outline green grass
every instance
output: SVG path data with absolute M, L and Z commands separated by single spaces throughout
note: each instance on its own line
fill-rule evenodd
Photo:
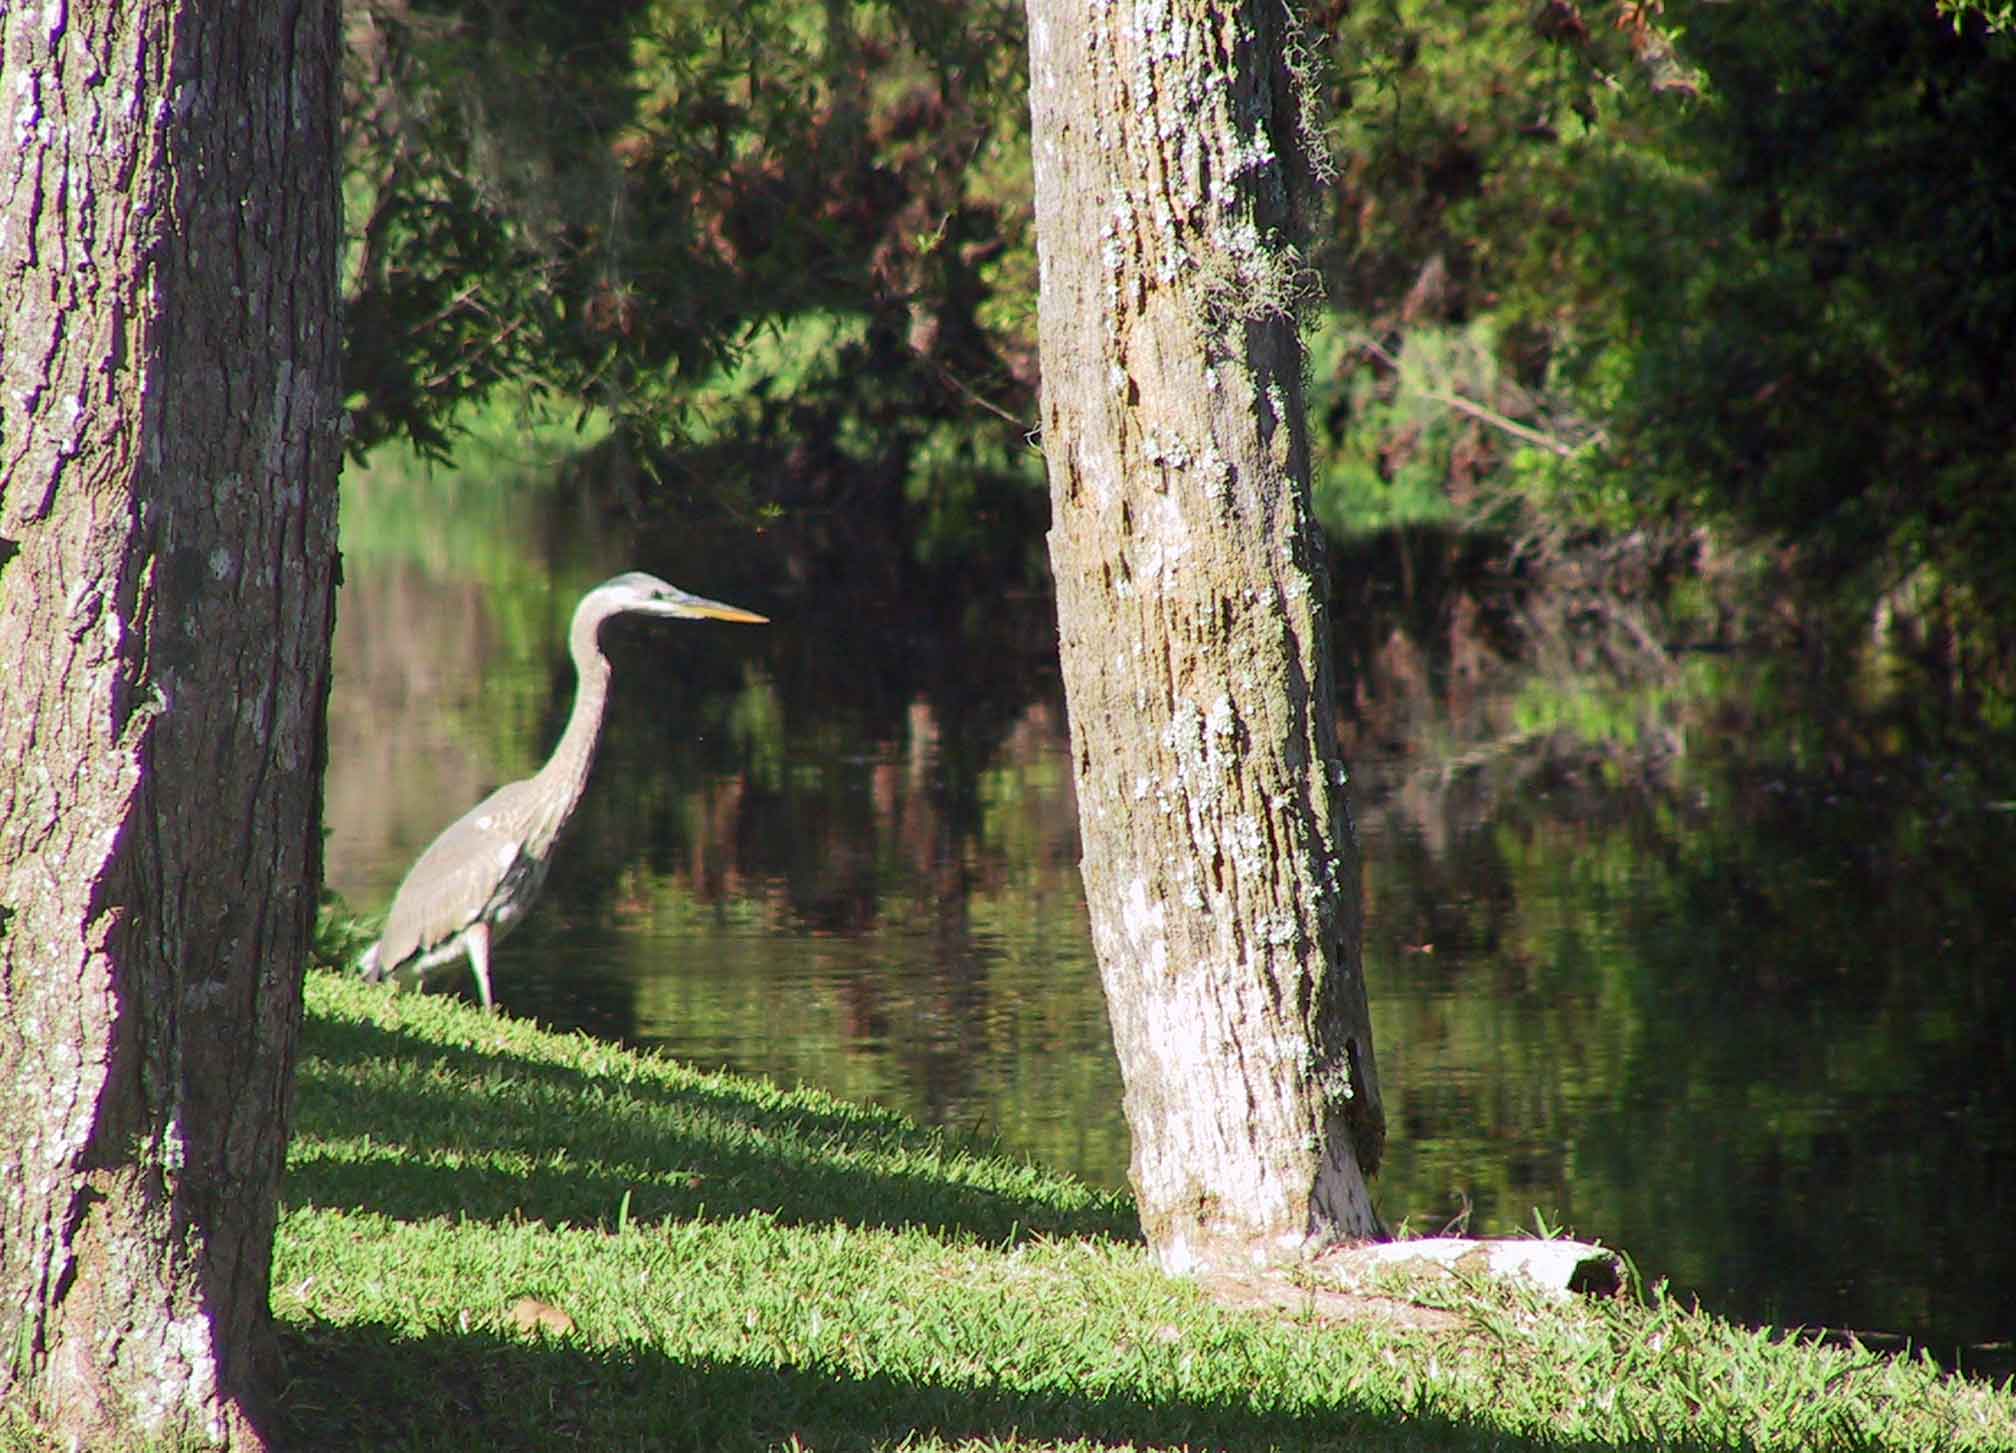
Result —
M 1290 1449 L 2016 1449 L 2016 1394 L 1941 1376 L 1929 1363 L 1814 1346 L 1734 1326 L 1667 1300 L 1556 1308 L 1499 1287 L 1446 1286 L 1437 1298 L 1459 1325 L 1437 1332 L 1230 1311 L 1153 1269 L 1125 1201 L 870 1109 L 680 1066 L 479 1013 L 448 997 L 397 996 L 319 971 L 309 977 L 292 1169 L 285 1190 L 272 1293 L 289 1367 L 281 1446 L 314 1449 Z M 521 1332 L 510 1314 L 523 1297 L 559 1310 L 571 1328 Z

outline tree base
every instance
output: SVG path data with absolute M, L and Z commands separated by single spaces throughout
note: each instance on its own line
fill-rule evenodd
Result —
M 1493 1240 L 1442 1237 L 1390 1242 L 1366 1242 L 1329 1249 L 1303 1264 L 1250 1273 L 1215 1271 L 1199 1276 L 1198 1282 L 1217 1303 L 1234 1309 L 1283 1313 L 1327 1322 L 1358 1321 L 1431 1331 L 1453 1330 L 1465 1322 L 1459 1314 L 1415 1300 L 1410 1289 L 1437 1282 L 1476 1277 L 1523 1283 L 1550 1298 L 1563 1301 L 1581 1295 L 1605 1300 L 1621 1294 L 1625 1284 L 1622 1258 L 1604 1247 L 1579 1241 L 1523 1239 Z

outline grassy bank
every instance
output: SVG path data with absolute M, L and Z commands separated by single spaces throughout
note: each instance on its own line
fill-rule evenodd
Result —
M 1807 1346 L 1740 1329 L 1661 1300 L 1557 1310 L 1482 1286 L 1445 1296 L 1462 1321 L 1454 1332 L 1336 1324 L 1227 1311 L 1153 1271 L 1124 1202 L 823 1096 L 721 1077 L 475 1013 L 455 1000 L 392 995 L 320 973 L 310 978 L 295 1148 L 276 1261 L 274 1302 L 289 1344 L 289 1438 L 308 1448 L 1366 1448 L 1584 1448 L 1983 1449 L 2016 1447 L 2016 1395 L 1941 1376 L 1927 1364 Z

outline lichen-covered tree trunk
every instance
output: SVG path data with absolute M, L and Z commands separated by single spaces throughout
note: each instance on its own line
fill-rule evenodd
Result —
M 0 7 L 0 388 L 0 1398 L 70 1447 L 262 1445 L 260 1405 L 275 1359 L 267 1295 L 305 958 L 320 874 L 320 786 L 335 570 L 335 474 L 340 459 L 335 96 L 338 35 L 334 0 L 132 0 Z
M 1050 538 L 1092 928 L 1125 1086 L 1135 1188 L 1149 1242 L 1169 1270 L 1244 1268 L 1379 1231 L 1365 1182 L 1382 1151 L 1383 1128 L 1360 960 L 1358 862 L 1335 735 L 1324 558 L 1311 511 L 1295 308 L 1309 284 L 1291 240 L 1306 126 L 1282 0 L 1119 0 L 1100 6 L 1028 0 L 1043 380 L 1042 423 L 1054 511 Z

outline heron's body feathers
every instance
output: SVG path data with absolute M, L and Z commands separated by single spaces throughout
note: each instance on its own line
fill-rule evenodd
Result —
M 410 869 L 398 890 L 380 942 L 381 973 L 388 975 L 448 944 L 476 921 L 489 921 L 497 937 L 514 927 L 544 883 L 550 840 L 529 851 L 524 828 L 531 813 L 526 802 L 538 779 L 526 779 L 501 788 L 445 830 Z

